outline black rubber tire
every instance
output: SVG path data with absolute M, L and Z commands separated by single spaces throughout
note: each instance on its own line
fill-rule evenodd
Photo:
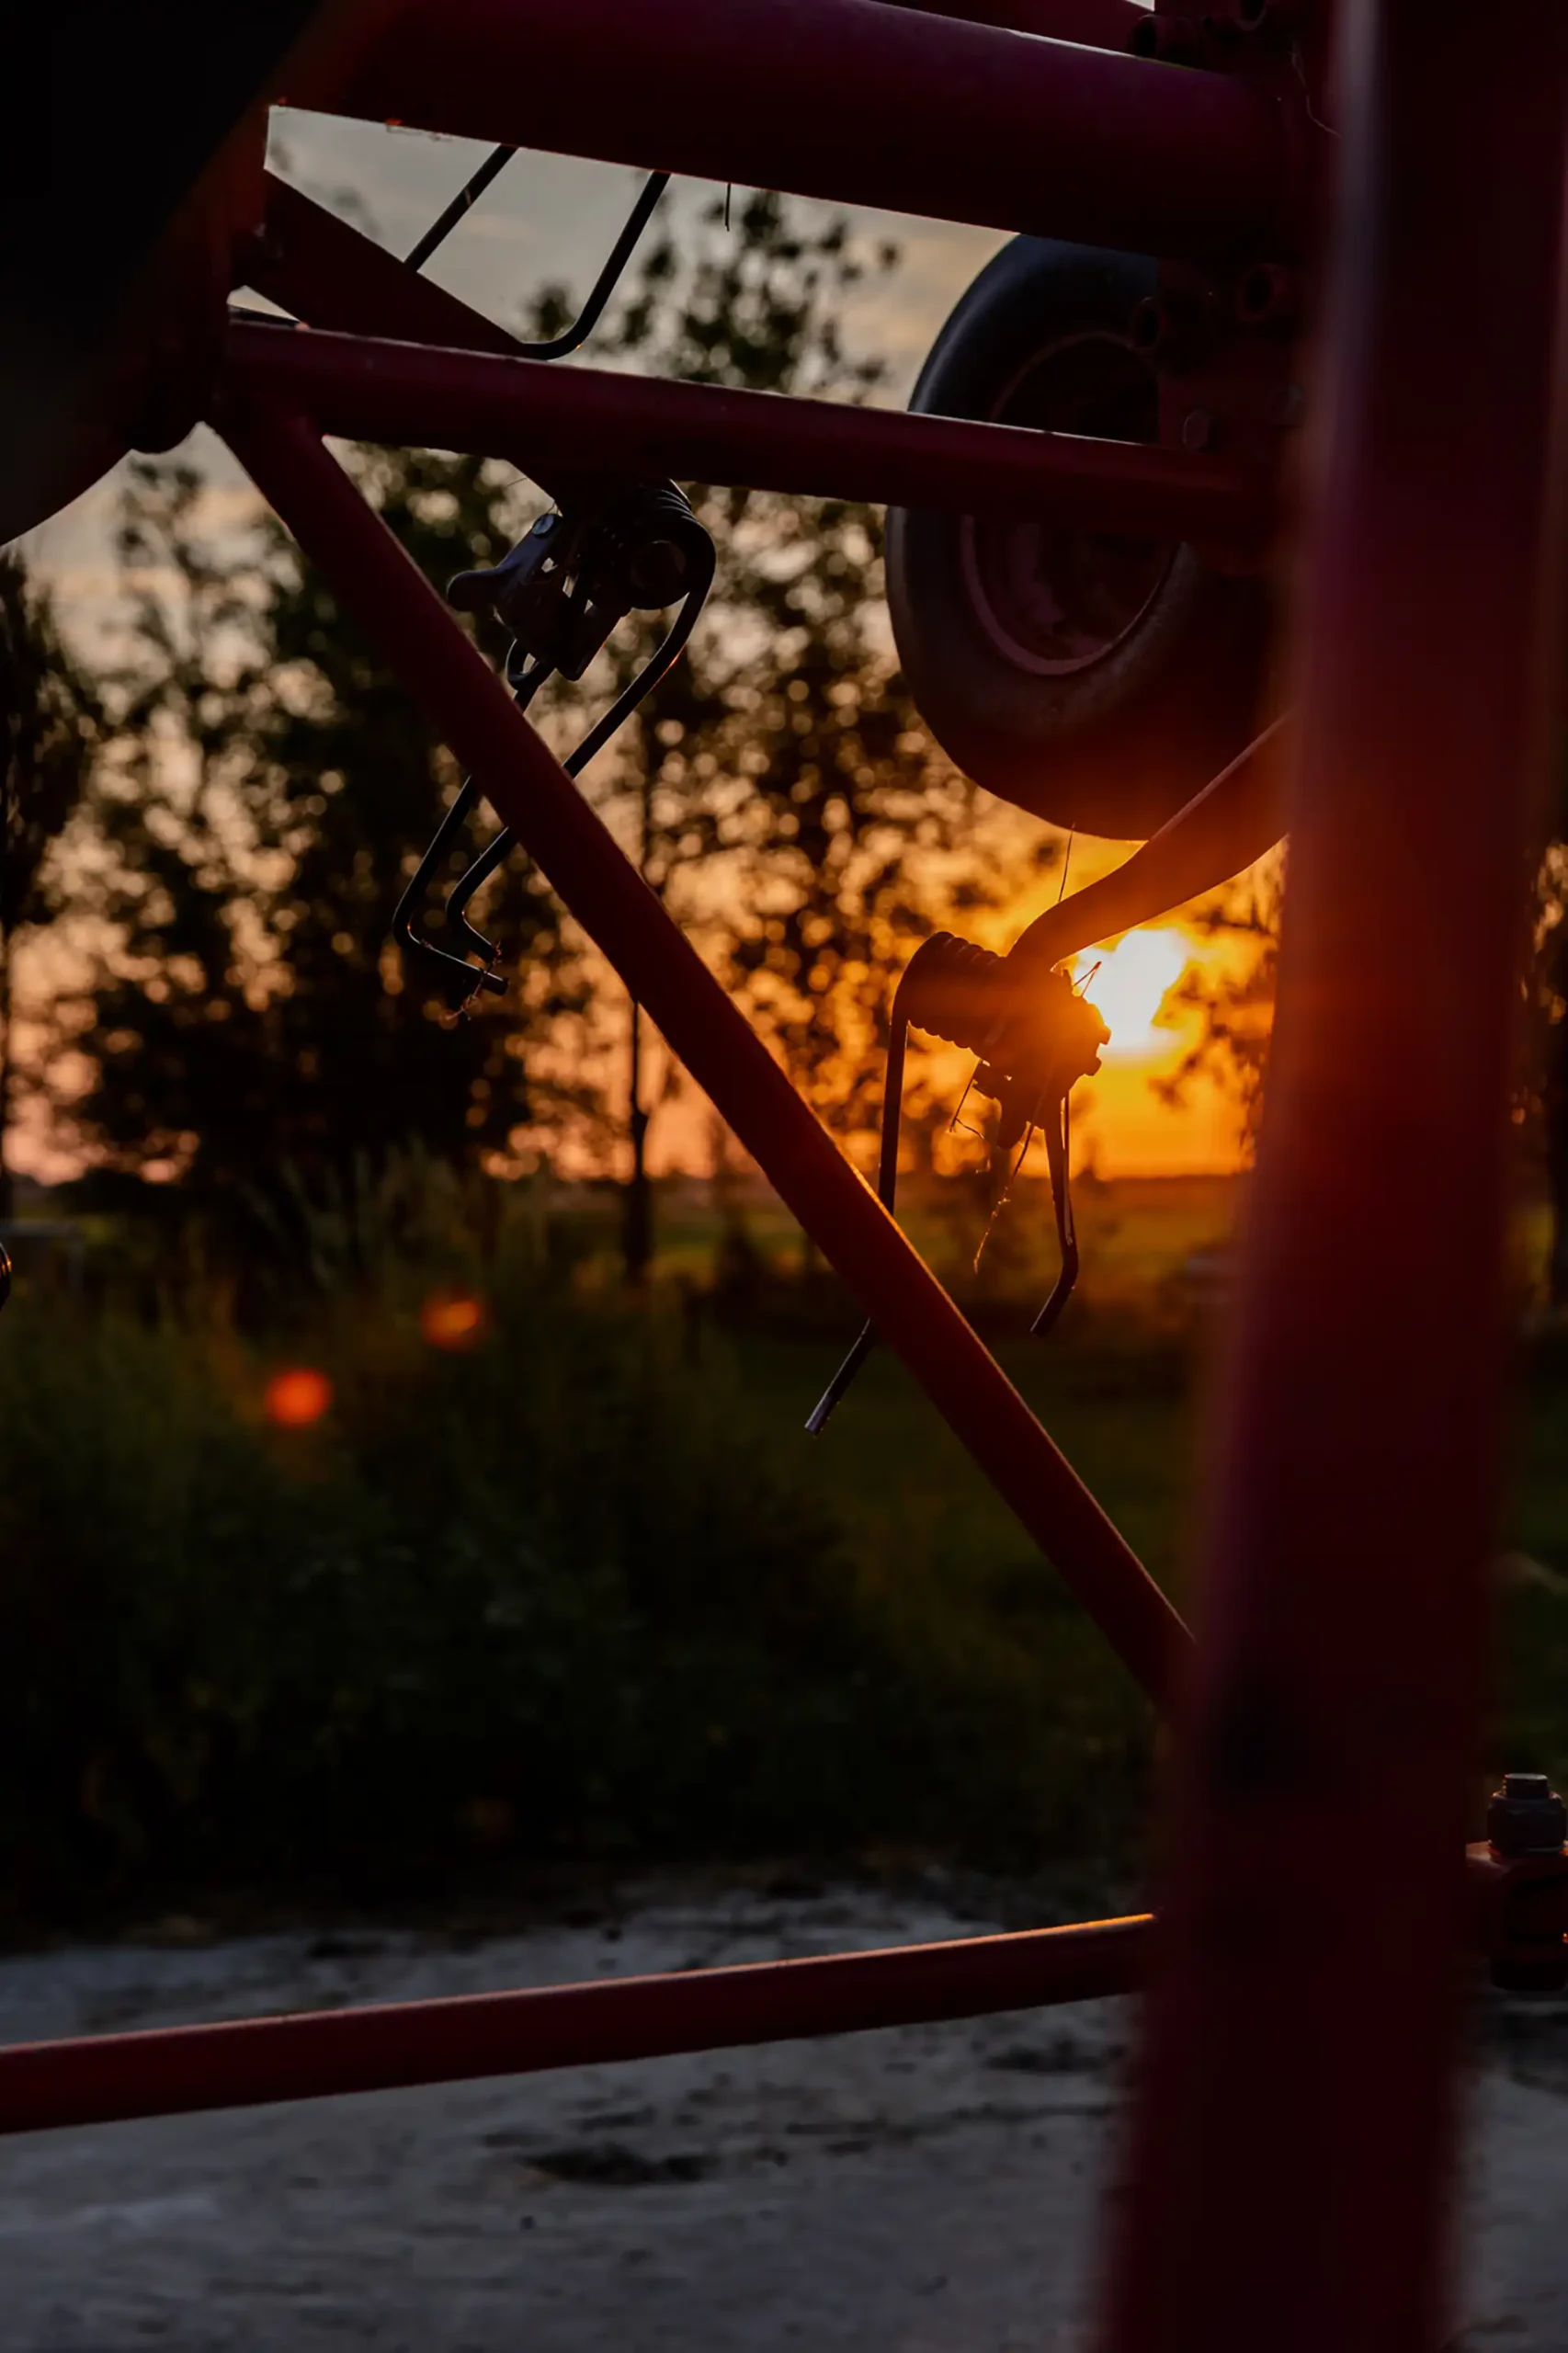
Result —
M 1260 722 L 1272 625 L 1267 583 L 1213 572 L 1188 548 L 893 508 L 887 518 L 887 595 L 898 653 L 914 701 L 949 757 L 980 786 L 1061 826 L 1119 839 L 1145 839 L 1245 746 Z M 1153 260 L 1020 236 L 997 254 L 954 308 L 923 369 L 910 405 L 919 412 L 1152 440 L 1157 432 L 1156 380 L 1131 339 L 1132 313 L 1157 282 Z

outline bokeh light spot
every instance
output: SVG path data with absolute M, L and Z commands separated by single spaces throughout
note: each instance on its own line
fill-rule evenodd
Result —
M 465 1291 L 449 1290 L 430 1294 L 423 1303 L 420 1313 L 421 1331 L 427 1344 L 445 1350 L 460 1351 L 472 1346 L 482 1335 L 485 1322 L 484 1307 L 479 1299 Z
M 268 1382 L 265 1398 L 265 1409 L 268 1419 L 277 1427 L 291 1428 L 305 1427 L 316 1423 L 332 1406 L 334 1392 L 330 1381 L 317 1370 L 297 1366 L 278 1371 Z

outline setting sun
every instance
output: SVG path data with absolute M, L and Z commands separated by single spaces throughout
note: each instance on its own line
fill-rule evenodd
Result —
M 1191 945 L 1177 929 L 1144 929 L 1129 932 L 1113 950 L 1096 950 L 1074 960 L 1072 970 L 1084 995 L 1099 1010 L 1112 1034 L 1105 1053 L 1107 1060 L 1143 1059 L 1167 1050 L 1171 1036 L 1155 1028 L 1155 1019 L 1165 996 L 1181 974 L 1190 958 Z

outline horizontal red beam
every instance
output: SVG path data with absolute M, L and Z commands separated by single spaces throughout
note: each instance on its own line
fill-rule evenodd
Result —
M 216 420 L 243 462 L 339 598 L 428 712 L 500 815 L 745 1146 L 1027 1530 L 1059 1570 L 1152 1698 L 1167 1700 L 1190 1643 L 1180 1618 L 880 1201 L 850 1165 L 420 573 L 301 420 L 227 403 Z
M 245 282 L 304 324 L 358 335 L 373 335 L 451 349 L 520 357 L 518 338 L 270 172 L 266 176 L 265 235 L 246 259 Z M 574 489 L 595 493 L 604 453 L 596 452 L 586 472 L 547 468 L 535 451 L 541 472 L 533 476 L 556 500 Z M 528 470 L 509 437 L 489 452 Z
M 15 2132 L 517 2074 L 1000 2013 L 1138 1991 L 1147 1980 L 1155 1924 L 1151 1915 L 869 1952 L 17 2045 L 0 2049 L 0 2132 Z M 1483 1846 L 1467 1850 L 1473 1945 L 1478 1952 L 1522 1950 L 1510 1908 L 1520 1893 L 1537 1902 L 1528 1922 L 1536 1938 L 1561 1933 L 1565 1916 L 1562 1859 L 1503 1859 Z
M 612 451 L 617 472 L 631 478 L 665 477 L 966 513 L 1036 513 L 1072 527 L 1210 543 L 1256 540 L 1267 520 L 1267 484 L 1235 462 L 1160 448 L 634 376 L 627 373 L 233 320 L 228 327 L 223 368 L 230 386 L 288 404 L 335 437 L 486 453 L 528 453 L 548 473 L 564 464 L 602 467 Z
M 14 2132 L 532 2072 L 995 2013 L 1130 1992 L 1145 1980 L 1153 1921 L 1146 1915 L 1071 1927 L 869 1952 L 51 2041 L 0 2049 L 0 2131 Z
M 416 0 L 391 11 L 384 38 L 344 84 L 288 93 L 297 102 L 374 119 L 726 181 L 1164 255 L 1287 248 L 1296 224 L 1289 140 L 1279 104 L 1240 76 L 1193 71 L 866 0 L 576 0 L 569 6 L 518 5 L 518 0 Z

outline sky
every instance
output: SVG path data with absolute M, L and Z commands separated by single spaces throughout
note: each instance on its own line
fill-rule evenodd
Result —
M 1152 1084 L 1178 1062 L 1189 1033 L 1160 1022 L 1161 1001 L 1192 958 L 1215 951 L 1176 922 L 1136 933 L 1105 955 L 1089 990 L 1110 1023 L 1114 1038 L 1101 1074 L 1074 1097 L 1078 1154 L 1108 1177 L 1231 1169 L 1237 1160 L 1238 1131 L 1233 1105 L 1213 1085 L 1199 1085 L 1177 1109 L 1163 1102 Z M 431 264 L 429 273 L 473 305 L 508 322 L 535 286 L 552 278 L 585 292 L 624 219 L 641 176 L 616 166 L 526 152 L 516 156 Z M 407 249 L 488 151 L 479 143 L 281 109 L 273 115 L 273 167 L 400 253 Z M 902 406 L 947 311 L 1004 239 L 994 232 L 854 208 L 830 208 L 801 201 L 807 219 L 845 209 L 857 228 L 901 246 L 902 267 L 888 279 L 867 282 L 845 324 L 851 352 L 882 357 L 889 371 L 875 398 Z M 53 585 L 62 620 L 88 650 L 112 644 L 117 601 L 111 533 L 119 484 L 113 474 L 24 542 L 31 565 Z M 252 495 L 239 471 L 211 434 L 199 434 L 190 448 L 208 476 L 215 509 L 232 500 L 238 517 Z M 664 201 L 678 225 L 722 190 L 689 180 L 673 186 Z M 1123 853 L 1109 845 L 1083 843 L 1074 853 L 1074 887 L 1088 881 Z

